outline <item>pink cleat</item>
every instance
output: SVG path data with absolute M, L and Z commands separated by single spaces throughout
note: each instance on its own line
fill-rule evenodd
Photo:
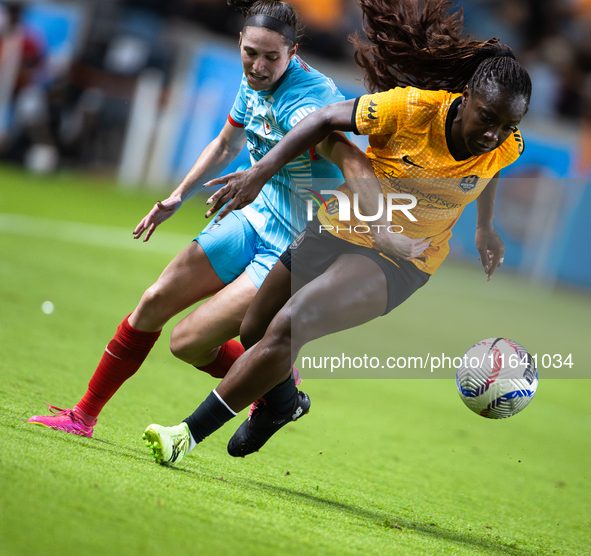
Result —
M 76 407 L 73 409 L 61 409 L 51 405 L 47 404 L 52 415 L 44 416 L 34 416 L 29 419 L 28 423 L 44 426 L 56 430 L 60 430 L 65 432 L 87 437 L 92 437 L 94 425 L 98 422 L 95 418 L 91 424 L 87 424 L 83 418 L 82 412 Z
M 292 374 L 295 381 L 295 385 L 297 386 L 301 384 L 303 380 L 302 380 L 298 370 L 295 366 L 292 366 Z M 263 405 L 266 403 L 264 398 L 260 398 L 254 402 L 251 406 L 249 412 L 248 417 L 252 417 L 251 416 L 258 405 Z

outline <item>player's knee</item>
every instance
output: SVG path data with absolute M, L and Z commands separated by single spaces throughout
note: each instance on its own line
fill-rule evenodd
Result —
M 266 342 L 270 345 L 279 347 L 280 346 L 290 349 L 291 345 L 291 309 L 288 304 L 277 314 L 267 329 L 264 335 L 265 342 Z
M 164 292 L 157 282 L 148 288 L 143 295 L 136 311 L 142 319 L 147 319 L 168 320 L 167 317 L 169 312 L 167 308 L 169 304 Z
M 193 364 L 196 356 L 195 351 L 195 345 L 179 324 L 173 330 L 171 334 L 170 345 L 170 350 L 174 356 L 183 361 L 188 363 Z

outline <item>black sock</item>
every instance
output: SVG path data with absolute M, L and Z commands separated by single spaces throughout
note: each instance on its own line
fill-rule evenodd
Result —
M 295 402 L 297 394 L 297 390 L 292 372 L 288 379 L 274 387 L 263 396 L 266 403 L 266 407 L 272 412 L 281 414 L 290 412 Z
M 210 393 L 206 399 L 193 413 L 193 414 L 184 420 L 187 424 L 196 443 L 200 443 L 205 438 L 217 430 L 236 415 L 222 400 L 214 390 Z

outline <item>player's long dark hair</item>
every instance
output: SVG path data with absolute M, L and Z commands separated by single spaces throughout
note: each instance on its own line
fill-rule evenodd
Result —
M 517 96 L 522 96 L 529 102 L 531 95 L 531 81 L 527 72 L 514 58 L 511 48 L 494 38 L 483 42 L 472 40 L 470 36 L 462 38 L 463 11 L 448 14 L 447 10 L 453 3 L 447 0 L 425 0 L 422 10 L 418 0 L 358 0 L 363 12 L 363 28 L 371 44 L 364 43 L 356 33 L 350 37 L 356 49 L 355 60 L 365 72 L 365 85 L 370 92 L 383 91 L 399 86 L 412 86 L 429 90 L 442 89 L 460 93 L 467 84 L 471 92 L 478 91 L 487 83 L 495 83 L 504 87 Z
M 275 0 L 227 0 L 228 5 L 237 11 L 243 14 L 245 18 L 252 16 L 261 14 L 271 16 L 287 24 L 294 32 L 296 37 L 299 41 L 302 35 L 302 22 L 299 14 L 295 8 L 287 2 Z M 289 49 L 295 44 L 287 38 Z

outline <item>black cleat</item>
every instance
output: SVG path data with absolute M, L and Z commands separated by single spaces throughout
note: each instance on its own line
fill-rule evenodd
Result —
M 243 457 L 257 451 L 280 429 L 287 424 L 300 418 L 309 412 L 311 404 L 310 398 L 304 392 L 298 391 L 296 400 L 292 408 L 288 413 L 282 414 L 273 413 L 268 410 L 264 404 L 259 404 L 248 419 L 243 422 L 231 438 L 228 444 L 228 453 L 234 457 Z

